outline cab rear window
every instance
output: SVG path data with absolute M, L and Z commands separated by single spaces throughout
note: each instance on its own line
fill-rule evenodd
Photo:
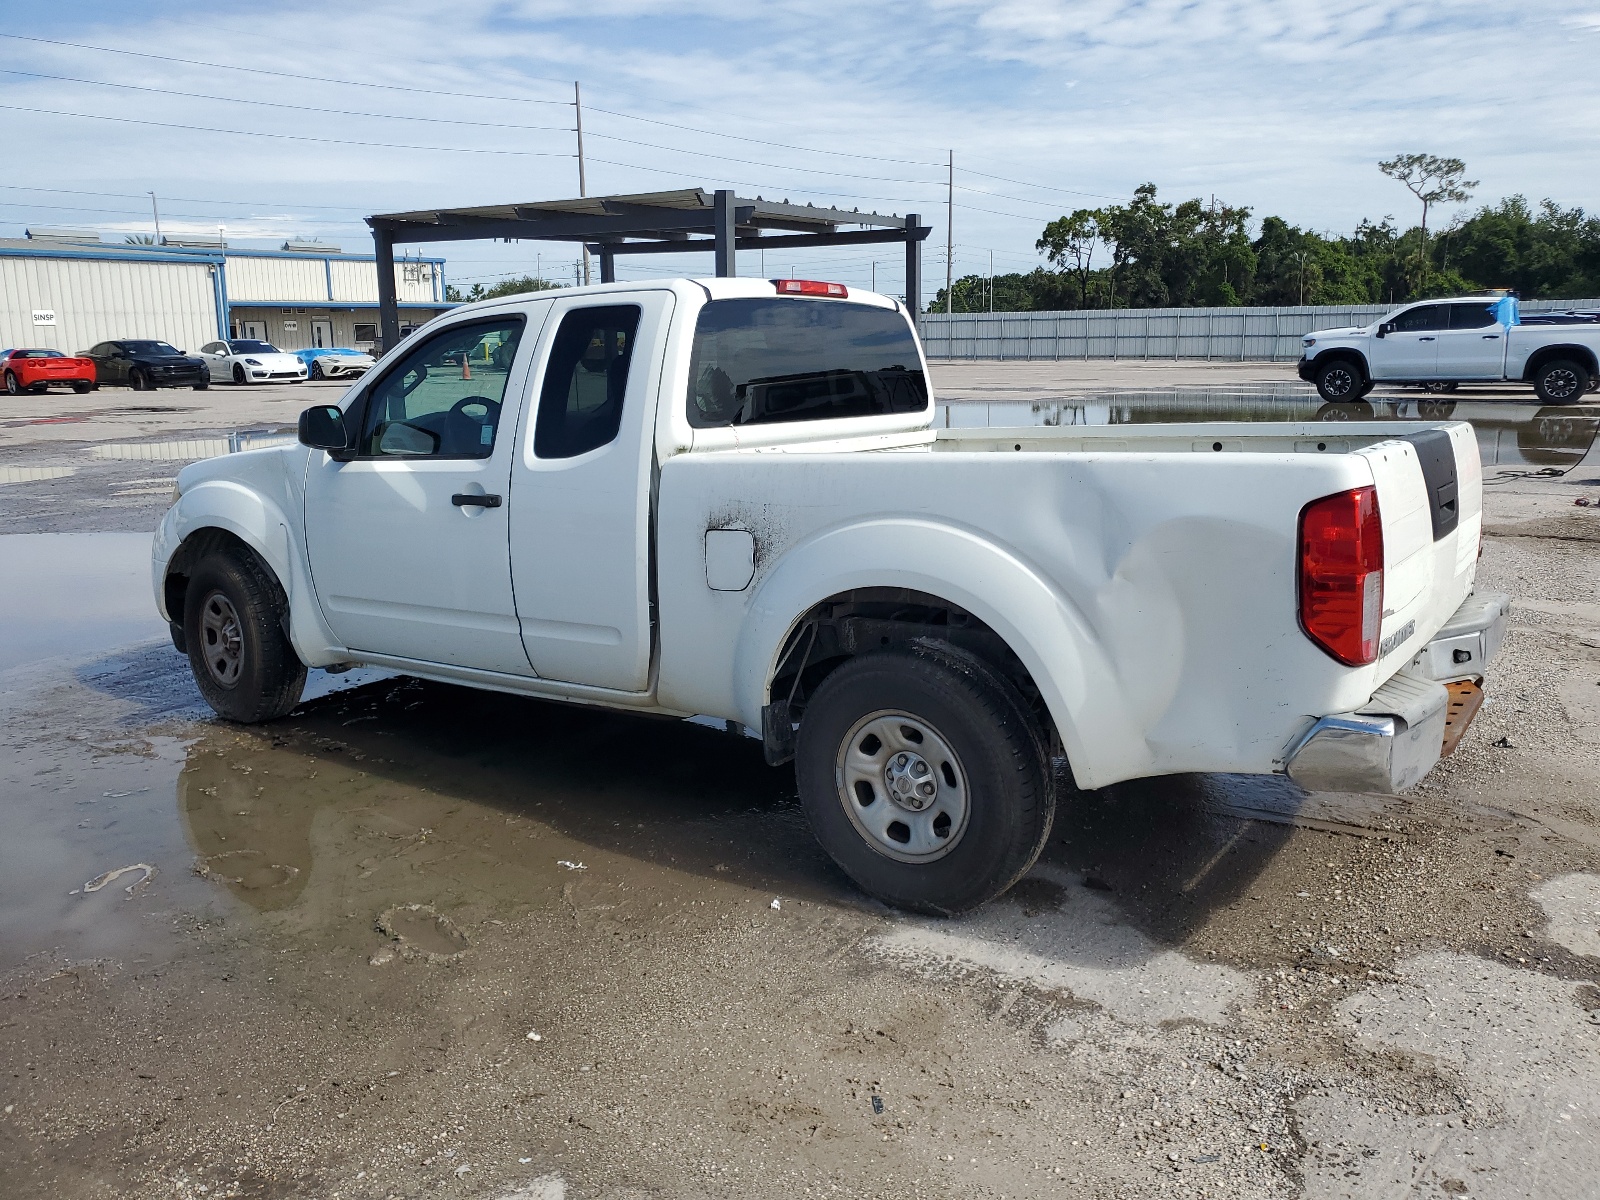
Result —
M 898 311 L 842 301 L 775 298 L 743 298 L 709 302 L 700 311 L 691 354 L 688 419 L 696 429 L 919 412 L 927 408 L 929 394 L 914 336 L 906 317 Z

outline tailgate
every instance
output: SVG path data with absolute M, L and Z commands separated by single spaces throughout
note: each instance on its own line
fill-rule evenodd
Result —
M 1383 614 L 1377 677 L 1380 682 L 1394 673 L 1443 626 L 1473 589 L 1482 522 L 1482 471 L 1472 426 L 1459 422 L 1411 433 L 1356 451 L 1368 460 L 1377 490 L 1384 542 Z

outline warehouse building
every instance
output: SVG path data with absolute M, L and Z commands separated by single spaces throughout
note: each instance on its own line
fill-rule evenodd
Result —
M 232 249 L 219 242 L 167 239 L 159 246 L 108 243 L 86 230 L 29 230 L 25 239 L 0 239 L 0 347 L 40 347 L 75 353 L 101 341 L 134 338 L 161 339 L 190 352 L 220 337 L 260 338 L 287 350 L 324 346 L 378 347 L 378 288 L 375 256 L 341 253 L 338 248 L 314 242 L 287 243 L 278 251 Z M 412 258 L 395 261 L 394 274 L 402 321 L 407 331 L 451 307 L 445 300 L 444 259 Z

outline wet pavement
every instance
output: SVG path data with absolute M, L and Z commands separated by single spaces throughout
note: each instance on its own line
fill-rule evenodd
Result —
M 1519 599 L 1488 704 L 1459 751 L 1407 798 L 1308 795 L 1282 779 L 1195 775 L 1066 794 L 1041 864 L 1008 897 L 962 921 L 909 919 L 859 896 L 811 842 L 787 770 L 766 768 L 757 743 L 691 723 L 601 713 L 376 674 L 325 676 L 286 720 L 248 729 L 213 720 L 148 604 L 147 536 L 116 527 L 146 510 L 79 505 L 98 532 L 0 536 L 0 966 L 0 1193 L 9 1196 L 593 1197 L 1593 1195 L 1600 1150 L 1600 518 L 1571 502 L 1600 492 L 1598 461 L 1562 445 L 1564 476 L 1524 478 L 1527 449 L 1492 498 L 1483 580 Z

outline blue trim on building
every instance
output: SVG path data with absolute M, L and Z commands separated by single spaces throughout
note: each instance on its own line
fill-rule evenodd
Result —
M 131 261 L 177 263 L 222 263 L 223 254 L 212 251 L 185 251 L 175 248 L 163 248 L 159 250 L 142 250 L 132 247 L 124 248 L 108 245 L 103 248 L 29 247 L 0 247 L 0 257 L 39 257 L 107 261 Z
M 327 297 L 330 303 L 334 300 L 334 290 L 331 269 L 332 258 L 324 258 L 326 286 L 326 291 Z
M 229 308 L 226 290 L 225 263 L 218 262 L 213 274 L 216 299 L 219 338 L 226 341 L 231 335 Z

